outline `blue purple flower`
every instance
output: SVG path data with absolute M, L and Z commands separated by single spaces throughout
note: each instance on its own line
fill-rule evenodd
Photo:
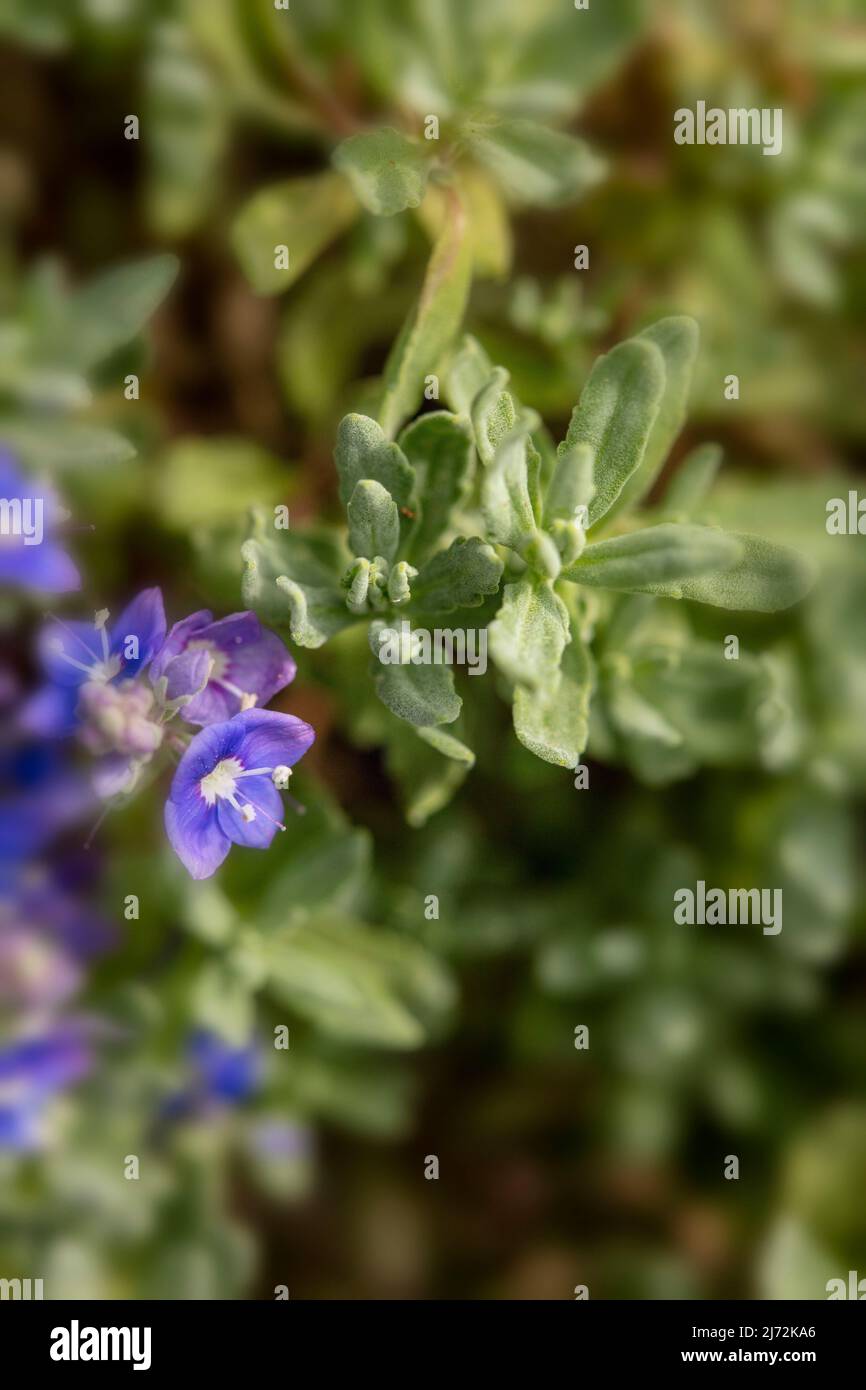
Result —
M 46 1032 L 20 1037 L 0 1049 L 0 1149 L 7 1148 L 27 1152 L 41 1147 L 45 1137 L 45 1109 L 56 1095 L 84 1078 L 92 1066 L 91 1028 L 86 1021 L 69 1019 L 53 1025 Z
M 39 656 L 48 681 L 30 700 L 23 710 L 22 723 L 29 732 L 46 737 L 64 737 L 79 728 L 83 700 L 85 710 L 90 699 L 100 709 L 100 697 L 93 692 L 92 687 L 121 686 L 120 695 L 131 696 L 134 705 L 137 700 L 128 682 L 147 667 L 162 645 L 167 630 L 162 595 L 158 587 L 141 592 L 125 609 L 118 620 L 109 629 L 107 609 L 97 613 L 93 623 L 51 621 L 39 637 Z M 121 710 L 115 718 L 122 741 L 128 721 Z M 140 750 L 117 746 L 117 752 L 131 752 Z
M 200 1101 L 235 1104 L 247 1099 L 259 1086 L 262 1073 L 262 1058 L 256 1044 L 240 1046 L 233 1045 L 207 1030 L 198 1030 L 191 1036 L 188 1052 L 195 1078 L 193 1092 Z
M 253 612 L 240 612 L 215 622 L 210 611 L 200 610 L 173 626 L 149 673 L 155 685 L 164 676 L 168 684 L 165 698 L 170 701 L 185 695 L 193 696 L 183 707 L 183 718 L 192 724 L 207 725 L 227 720 L 237 713 L 255 706 L 262 706 L 293 679 L 297 665 L 279 637 L 263 628 Z M 202 666 L 202 658 L 209 660 L 209 670 Z
M 80 576 L 72 560 L 56 539 L 56 533 L 65 516 L 53 491 L 44 483 L 27 477 L 20 471 L 10 453 L 0 448 L 0 582 L 45 593 L 66 593 L 81 588 Z
M 19 867 L 29 856 L 39 853 L 60 832 L 79 821 L 94 806 L 93 796 L 84 779 L 69 765 L 56 746 L 28 741 L 6 750 L 0 756 L 0 774 L 10 793 L 0 798 L 0 891 L 17 877 Z
M 269 846 L 277 830 L 284 830 L 279 789 L 287 787 L 291 766 L 301 758 L 315 739 L 315 730 L 298 718 L 273 711 L 248 710 L 223 723 L 209 725 L 194 737 L 176 770 L 165 812 L 165 827 L 173 848 L 194 879 L 209 878 L 225 859 L 233 843 L 263 849 Z

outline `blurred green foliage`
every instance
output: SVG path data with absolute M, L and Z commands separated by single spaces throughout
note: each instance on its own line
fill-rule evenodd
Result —
M 861 537 L 827 536 L 825 502 L 855 487 L 864 438 L 863 29 L 857 0 L 829 4 L 608 0 L 584 13 L 558 2 L 326 0 L 280 12 L 267 0 L 72 0 L 38 6 L 4 0 L 0 33 L 10 40 L 11 152 L 0 169 L 4 198 L 0 430 L 28 465 L 53 472 L 76 521 L 97 527 L 75 547 L 96 604 L 161 582 L 174 608 L 237 609 L 250 511 L 288 504 L 293 567 L 257 551 L 256 564 L 290 583 L 299 675 L 280 703 L 318 728 L 316 752 L 293 787 L 306 810 L 267 855 L 235 854 L 214 881 L 191 884 L 164 842 L 157 786 L 101 831 L 99 907 L 118 927 L 116 946 L 92 971 L 85 1006 L 113 1022 L 94 1076 L 58 1103 L 53 1141 L 42 1157 L 0 1156 L 0 1274 L 43 1277 L 50 1297 L 270 1297 L 279 1283 L 304 1296 L 567 1297 L 583 1281 L 595 1297 L 825 1297 L 826 1279 L 866 1270 L 862 872 L 856 856 L 866 781 L 866 560 Z M 590 790 L 577 790 L 566 758 L 539 760 L 510 734 L 513 667 L 468 682 L 459 725 L 415 731 L 376 697 L 366 636 L 332 586 L 350 564 L 331 456 L 345 415 L 377 417 L 390 441 L 417 411 L 430 361 L 441 357 L 454 416 L 472 415 L 460 369 L 505 367 L 510 399 L 539 411 L 525 437 L 549 483 L 559 438 L 600 354 L 670 315 L 694 317 L 702 331 L 692 384 L 640 486 L 641 522 L 747 532 L 805 557 L 819 577 L 805 602 L 771 613 L 582 586 L 566 620 L 592 642 L 597 694 L 564 706 L 568 734 L 585 721 Z M 236 1043 L 256 1032 L 267 1060 L 261 1090 L 244 1106 L 167 1128 L 159 1108 L 185 1082 L 184 1037 L 199 1024 Z M 697 101 L 785 108 L 785 153 L 675 146 L 673 110 Z M 784 930 L 681 928 L 672 921 L 673 890 L 697 881 L 783 888 Z M 438 417 L 427 410 L 398 437 L 432 487 Z M 29 615 L 4 603 L 4 637 L 18 638 L 26 675 Z M 459 478 L 440 498 L 441 520 L 477 503 Z M 422 570 L 444 532 L 432 526 L 411 538 Z M 467 219 L 455 272 L 451 188 Z M 486 625 L 497 611 L 488 588 L 465 622 Z M 551 741 L 550 711 L 540 711 L 531 737 Z M 472 339 L 446 361 L 462 317 Z M 461 451 L 461 424 L 449 416 L 447 449 Z M 442 1163 L 440 1182 L 423 1181 L 426 1154 Z M 740 637 L 739 662 L 720 656 L 730 632 Z M 453 533 L 503 543 L 460 519 Z M 140 896 L 140 920 L 121 917 L 129 893 Z M 728 1154 L 740 1156 L 740 1181 L 723 1179 Z M 140 116 L 139 142 L 123 139 L 128 114 Z M 122 1176 L 128 1154 L 142 1160 L 137 1183 Z M 269 1045 L 278 1026 L 291 1030 L 286 1053 Z M 276 244 L 290 247 L 289 271 L 275 269 Z M 589 270 L 572 269 L 577 245 L 589 247 Z

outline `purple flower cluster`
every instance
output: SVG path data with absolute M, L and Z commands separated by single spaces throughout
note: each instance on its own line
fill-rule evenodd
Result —
M 24 708 L 22 721 L 27 731 L 50 739 L 75 733 L 96 759 L 93 785 L 101 797 L 132 791 L 140 774 L 167 740 L 167 723 L 177 715 L 201 729 L 185 749 L 173 781 L 165 812 L 166 832 L 175 851 L 194 879 L 209 877 L 224 860 L 232 844 L 265 849 L 283 826 L 280 790 L 287 786 L 291 768 L 315 739 L 313 728 L 295 717 L 259 708 L 293 679 L 296 665 L 283 643 L 248 611 L 218 621 L 205 609 L 175 624 L 168 633 L 161 591 L 155 587 L 139 594 L 113 624 L 106 609 L 96 614 L 93 623 L 52 621 L 40 635 L 39 654 L 46 681 Z
M 56 1098 L 91 1072 L 104 1023 L 73 1011 L 90 960 L 109 945 L 113 935 L 99 920 L 74 874 L 47 871 L 42 857 L 50 842 L 110 798 L 131 793 L 146 770 L 157 772 L 161 756 L 180 754 L 163 815 L 169 842 L 193 879 L 213 875 L 234 844 L 265 849 L 283 828 L 281 795 L 294 765 L 315 739 L 313 728 L 295 717 L 261 708 L 294 679 L 296 664 L 282 642 L 249 611 L 218 619 L 208 610 L 197 611 L 168 629 L 161 590 L 154 587 L 140 592 L 114 619 L 104 608 L 89 622 L 51 618 L 39 634 L 36 654 L 43 681 L 0 730 L 0 1136 L 0 1147 L 28 1153 L 50 1144 Z M 25 476 L 7 453 L 0 450 L 0 584 L 39 595 L 80 589 L 79 573 L 60 542 L 64 515 L 52 489 Z M 257 1046 L 231 1047 L 209 1033 L 195 1033 L 189 1043 L 190 1084 L 178 1099 L 181 1111 L 198 1113 L 245 1099 L 259 1084 L 262 1060 Z M 63 740 L 73 737 L 90 754 L 91 777 L 84 778 L 65 755 Z M 0 707 L 17 700 L 17 676 L 1 669 Z
M 53 1101 L 62 1091 L 82 1080 L 90 1069 L 98 1024 L 66 1012 L 82 986 L 86 964 L 109 944 L 110 934 L 80 893 L 75 866 L 58 859 L 51 873 L 41 859 L 53 838 L 78 820 L 92 804 L 92 794 L 54 749 L 25 744 L 6 750 L 0 760 L 5 790 L 0 802 L 0 1019 L 4 1039 L 0 1044 L 0 1147 L 26 1152 L 43 1147 L 50 1141 Z

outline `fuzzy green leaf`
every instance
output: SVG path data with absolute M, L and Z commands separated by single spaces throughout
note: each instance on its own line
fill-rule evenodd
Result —
M 354 554 L 372 559 L 377 556 L 382 556 L 390 563 L 394 560 L 399 545 L 400 533 L 400 520 L 398 510 L 391 496 L 381 484 L 371 479 L 363 479 L 357 483 L 347 507 L 350 546 Z
M 266 958 L 270 989 L 276 997 L 331 1035 L 356 1042 L 402 1048 L 418 1046 L 426 1039 L 428 1027 L 450 1008 L 454 991 L 446 972 L 426 950 L 405 936 L 374 929 L 331 912 L 268 936 Z
M 92 279 L 70 296 L 68 307 L 71 347 L 76 363 L 85 370 L 94 366 L 128 343 L 140 333 L 169 291 L 178 273 L 179 263 L 173 254 L 159 254 L 108 270 Z
M 399 718 L 410 724 L 424 726 L 453 722 L 459 715 L 463 700 L 455 693 L 453 671 L 444 664 L 386 663 L 381 660 L 382 645 L 380 639 L 386 630 L 384 623 L 377 622 L 370 625 L 369 643 L 375 657 L 374 680 L 377 693 L 382 702 Z
M 508 381 L 508 373 L 504 368 L 498 367 L 493 369 L 471 404 L 470 414 L 479 456 L 486 467 L 492 464 L 498 445 L 515 426 L 517 415 L 514 401 L 511 395 L 504 389 Z
M 580 139 L 529 120 L 515 119 L 494 119 L 489 122 L 474 122 L 464 127 L 464 136 L 475 159 L 489 170 L 511 196 L 522 202 L 546 206 L 557 206 L 574 199 L 600 180 L 605 170 L 604 162 Z
M 726 532 L 708 527 L 667 523 L 588 545 L 577 560 L 563 572 L 563 577 L 574 582 L 628 592 L 643 592 L 655 585 L 729 569 L 742 557 L 743 548 L 735 538 Z
M 313 261 L 358 215 L 357 204 L 345 180 L 335 173 L 287 180 L 261 189 L 242 208 L 231 229 L 231 240 L 238 259 L 254 290 L 263 295 L 277 294 L 289 288 L 307 269 Z M 275 263 L 275 247 L 285 245 L 288 251 L 288 268 L 279 268 Z
M 614 510 L 619 511 L 638 502 L 652 488 L 685 421 L 689 394 L 697 354 L 699 337 L 698 327 L 694 319 L 684 316 L 671 316 L 654 323 L 639 335 L 639 340 L 652 342 L 663 354 L 665 369 L 665 390 L 640 466 L 624 486 Z
M 520 742 L 539 758 L 558 766 L 574 769 L 586 745 L 588 734 L 589 706 L 592 684 L 592 668 L 589 651 L 573 629 L 571 641 L 563 653 L 560 670 L 551 681 L 534 689 L 521 685 L 515 686 L 513 708 L 514 729 Z
M 610 510 L 629 478 L 641 464 L 663 396 L 665 385 L 665 367 L 662 351 L 647 339 L 634 338 L 622 343 L 596 361 L 571 420 L 565 441 L 559 447 L 560 454 L 582 443 L 590 445 L 595 451 L 595 495 L 589 507 L 589 524 L 593 525 Z
M 447 400 L 459 414 L 469 416 L 474 399 L 490 379 L 493 369 L 493 365 L 484 349 L 473 336 L 466 334 L 454 352 L 445 373 L 445 389 Z
M 241 590 L 244 603 L 255 610 L 264 621 L 275 626 L 289 626 L 294 640 L 304 647 L 316 648 L 355 620 L 347 608 L 339 580 L 350 559 L 349 552 L 336 537 L 299 535 L 292 532 L 276 532 L 267 525 L 266 514 L 254 514 L 253 535 L 241 547 L 243 563 Z
M 335 451 L 335 462 L 339 478 L 339 496 L 344 505 L 348 505 L 357 484 L 364 479 L 371 479 L 379 483 L 391 496 L 399 508 L 408 506 L 412 497 L 415 480 L 413 471 L 398 445 L 386 439 L 378 423 L 365 415 L 351 414 L 343 418 L 339 426 Z
M 394 129 L 388 127 L 351 136 L 338 146 L 333 157 L 334 164 L 348 179 L 358 199 L 367 211 L 378 216 L 391 216 L 409 208 L 418 208 L 426 189 L 429 161 L 422 145 L 407 138 Z
M 471 271 L 471 248 L 466 233 L 465 214 L 459 202 L 452 198 L 450 213 L 432 253 L 419 300 L 406 321 L 387 361 L 383 376 L 383 393 L 380 414 L 381 427 L 388 438 L 393 438 L 404 421 L 415 412 L 420 402 L 426 377 L 437 372 L 442 358 L 459 328 L 468 294 Z
M 497 616 L 488 627 L 490 653 L 500 670 L 512 681 L 534 687 L 540 687 L 554 679 L 559 670 L 562 654 L 569 640 L 569 621 L 566 607 L 547 581 L 535 579 L 524 579 L 504 587 L 502 605 Z
M 589 444 L 578 444 L 573 448 L 564 450 L 558 454 L 553 474 L 546 493 L 544 505 L 544 525 L 549 526 L 555 520 L 573 521 L 580 506 L 588 508 L 594 494 L 594 452 Z
M 411 534 L 410 555 L 416 565 L 428 558 L 436 543 L 448 528 L 454 509 L 466 499 L 472 483 L 474 467 L 473 432 L 467 419 L 441 411 L 422 416 L 411 424 L 400 436 L 399 443 L 417 479 L 417 497 L 421 499 L 417 523 Z
M 739 533 L 732 536 L 742 546 L 743 554 L 739 561 L 726 571 L 685 580 L 681 583 L 648 585 L 646 591 L 657 595 L 686 599 L 728 609 L 743 611 L 775 612 L 790 607 L 801 599 L 811 587 L 814 579 L 813 567 L 800 554 L 788 548 L 754 536 Z
M 387 744 L 387 771 L 398 783 L 408 824 L 416 827 L 425 824 L 429 818 L 449 803 L 474 764 L 474 754 L 453 734 L 435 726 L 419 727 L 390 721 Z
M 449 548 L 436 555 L 424 566 L 412 584 L 412 599 L 425 611 L 448 612 L 458 608 L 479 606 L 486 596 L 497 591 L 504 566 L 493 548 L 477 537 L 467 538 L 458 537 L 454 540 Z
M 630 684 L 623 679 L 609 684 L 605 693 L 609 716 L 620 734 L 628 737 L 644 739 L 673 749 L 679 747 L 683 741 L 681 733 L 655 706 L 650 703 Z
M 136 456 L 136 448 L 130 441 L 112 430 L 80 421 L 61 419 L 33 419 L 0 417 L 0 438 L 17 456 L 35 469 L 59 469 L 84 467 L 94 469 L 125 463 Z
M 712 487 L 723 457 L 723 451 L 719 445 L 708 443 L 693 449 L 679 466 L 665 492 L 661 508 L 665 513 L 690 516 L 700 507 Z
M 536 519 L 530 491 L 530 477 L 528 452 L 530 421 L 518 425 L 503 438 L 497 448 L 492 462 L 482 476 L 481 498 L 487 535 L 495 543 L 507 546 L 519 553 L 536 532 Z

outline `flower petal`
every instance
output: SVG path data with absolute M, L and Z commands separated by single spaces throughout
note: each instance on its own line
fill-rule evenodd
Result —
M 46 593 L 65 593 L 80 590 L 81 582 L 79 572 L 68 554 L 58 545 L 52 541 L 44 540 L 39 546 L 4 544 L 0 549 L 0 581 Z
M 188 617 L 173 625 L 160 649 L 152 662 L 150 674 L 154 682 L 166 673 L 166 669 L 169 662 L 183 653 L 190 641 L 197 639 L 201 629 L 206 628 L 212 623 L 212 614 L 210 610 L 199 610 Z
M 53 621 L 42 628 L 37 639 L 38 654 L 44 671 L 50 680 L 63 687 L 76 687 L 89 678 L 89 674 L 72 663 L 77 662 L 89 667 L 103 660 L 102 638 L 92 622 L 72 621 L 61 623 Z
M 166 802 L 164 816 L 166 832 L 174 850 L 193 879 L 200 880 L 211 876 L 222 863 L 228 854 L 231 843 L 220 827 L 215 808 L 207 806 L 197 792 L 194 797 L 188 797 L 179 803 L 170 799 Z
M 162 673 L 166 678 L 166 700 L 171 702 L 201 691 L 206 681 L 212 662 L 211 656 L 204 648 L 190 651 L 185 651 L 168 662 L 164 667 Z M 152 681 L 160 678 L 155 674 L 153 664 L 149 675 Z
M 27 700 L 19 714 L 19 725 L 25 732 L 44 738 L 60 738 L 69 736 L 74 733 L 77 726 L 78 689 L 55 685 L 46 685 Z
M 229 722 L 242 730 L 239 756 L 245 767 L 275 767 L 279 765 L 291 766 L 299 760 L 315 740 L 315 732 L 311 726 L 296 717 L 274 711 L 254 709 L 237 715 Z
M 258 630 L 256 636 L 243 644 L 228 650 L 229 662 L 227 674 L 232 683 L 241 689 L 257 694 L 260 706 L 268 702 L 275 694 L 289 684 L 296 674 L 296 663 L 280 638 L 274 633 L 262 627 L 252 613 Z
M 255 848 L 268 848 L 279 828 L 278 822 L 282 820 L 283 807 L 279 793 L 270 778 L 263 776 L 240 779 L 237 785 L 237 799 L 240 804 L 250 803 L 255 811 L 255 819 L 249 822 L 226 800 L 219 801 L 217 809 L 221 829 L 234 843 Z
M 223 759 L 239 755 L 239 749 L 244 736 L 243 726 L 235 719 L 218 724 L 209 726 L 196 735 L 185 752 L 175 772 L 170 792 L 170 801 L 181 804 L 191 796 L 200 801 L 199 782 Z
M 129 677 L 148 664 L 161 647 L 166 635 L 166 621 L 162 594 L 158 586 L 143 591 L 128 605 L 112 628 L 110 642 L 111 652 L 124 658 L 123 675 Z M 124 649 L 127 637 L 137 637 L 139 654 L 137 658 L 130 659 L 125 656 Z

